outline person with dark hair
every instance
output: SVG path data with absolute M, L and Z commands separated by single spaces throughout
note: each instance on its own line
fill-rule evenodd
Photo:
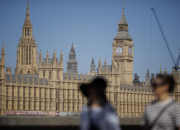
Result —
M 83 107 L 82 112 L 80 128 L 82 130 L 120 130 L 118 117 L 116 116 L 112 107 L 108 102 L 105 94 L 105 90 L 107 85 L 107 83 L 103 78 L 97 77 L 89 84 L 82 84 L 80 87 L 80 89 L 85 96 L 87 97 L 88 101 L 88 103 L 86 107 Z
M 174 78 L 170 75 L 168 75 L 158 74 L 156 78 L 152 83 L 153 92 L 157 98 L 157 100 L 149 104 L 146 108 L 144 117 L 142 122 L 143 128 L 143 130 L 173 130 L 177 129 L 180 130 L 180 105 L 176 102 L 173 99 L 170 95 L 174 90 L 175 84 Z

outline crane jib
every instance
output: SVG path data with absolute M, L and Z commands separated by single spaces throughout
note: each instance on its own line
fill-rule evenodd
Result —
M 151 8 L 151 9 L 153 12 L 159 27 L 162 35 L 167 47 L 171 57 L 174 64 L 175 73 L 180 67 L 179 65 L 180 57 L 180 53 L 177 60 L 176 62 L 175 59 L 176 58 L 174 58 L 170 48 L 167 40 L 163 30 L 161 26 L 161 24 L 158 17 L 154 8 Z

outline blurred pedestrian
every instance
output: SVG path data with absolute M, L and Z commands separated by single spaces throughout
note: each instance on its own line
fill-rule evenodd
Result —
M 108 102 L 106 98 L 105 91 L 107 84 L 107 82 L 102 78 L 99 77 L 95 79 L 89 84 L 82 84 L 80 87 L 80 89 L 85 96 L 87 97 L 88 101 L 88 102 L 87 106 L 82 108 L 81 124 L 80 129 L 83 130 L 120 130 L 118 117 L 116 116 L 112 107 Z
M 174 90 L 175 84 L 175 82 L 172 76 L 171 75 L 167 75 L 159 74 L 153 82 L 152 84 L 153 92 L 157 98 L 157 100 L 147 106 L 145 111 L 145 115 L 142 123 L 144 127 L 143 129 L 146 130 L 173 130 L 178 129 L 180 130 L 180 105 L 176 102 L 173 99 L 170 95 Z

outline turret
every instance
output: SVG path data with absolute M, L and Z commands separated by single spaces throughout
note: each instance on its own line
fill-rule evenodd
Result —
M 5 66 L 5 54 L 4 43 L 1 50 L 1 64 Z
M 50 64 L 48 63 L 49 61 L 48 62 L 49 58 L 49 54 L 47 49 L 46 60 L 46 65 Z
M 60 60 L 60 68 L 64 69 L 63 68 L 63 54 L 61 49 Z
M 90 68 L 90 72 L 92 72 L 90 73 L 95 72 L 95 64 L 94 59 L 93 57 L 91 63 Z
M 56 65 L 56 53 L 54 48 L 53 57 L 53 66 Z
M 60 66 L 59 64 L 60 69 L 59 74 L 61 82 L 63 79 L 63 54 L 61 49 L 60 58 Z
M 85 74 L 85 79 L 87 82 L 87 71 Z
M 81 70 L 80 78 L 81 82 L 83 79 L 82 72 Z
M 95 64 L 94 59 L 93 57 L 91 63 L 90 68 L 89 75 L 96 75 L 97 73 Z
M 43 65 L 42 64 L 42 55 L 41 50 L 40 48 L 39 59 L 39 66 Z
M 105 63 L 104 61 L 105 69 L 107 72 L 107 62 L 105 57 Z
M 98 70 L 98 73 L 101 72 L 101 60 L 99 56 Z
M 149 69 L 147 69 L 145 80 L 145 82 L 147 85 L 150 84 L 150 80 Z
M 160 74 L 162 74 L 162 70 L 160 66 Z
M 11 74 L 11 67 L 6 67 L 6 74 Z

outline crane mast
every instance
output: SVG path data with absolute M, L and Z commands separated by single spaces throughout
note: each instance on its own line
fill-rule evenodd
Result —
M 159 27 L 164 40 L 169 52 L 173 62 L 174 66 L 175 73 L 178 69 L 180 69 L 179 63 L 180 59 L 180 53 L 177 60 L 177 62 L 175 59 L 170 48 L 167 40 L 165 34 L 163 30 L 160 22 L 158 17 L 154 8 L 151 8 L 151 9 L 153 12 Z

